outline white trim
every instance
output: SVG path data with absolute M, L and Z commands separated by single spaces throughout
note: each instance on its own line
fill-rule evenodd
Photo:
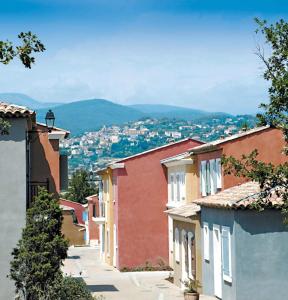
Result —
M 111 167 L 109 168 L 114 169 L 118 169 L 125 168 L 125 163 L 115 163 L 109 166 Z
M 51 140 L 64 140 L 67 133 L 64 131 L 51 131 L 53 132 L 48 132 L 48 139 Z
M 209 227 L 208 223 L 204 222 L 203 225 L 203 239 L 204 255 L 203 254 L 204 260 L 209 262 L 210 258 L 210 234 Z
M 186 165 L 193 165 L 194 163 L 193 159 L 180 159 L 182 160 L 177 160 L 169 162 L 161 163 L 163 164 L 167 167 L 181 166 Z

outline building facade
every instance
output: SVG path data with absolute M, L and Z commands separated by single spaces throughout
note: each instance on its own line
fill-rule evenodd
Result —
M 26 215 L 26 210 L 37 193 L 39 186 L 43 186 L 56 195 L 60 192 L 60 187 L 57 183 L 60 176 L 60 168 L 58 174 L 54 173 L 49 177 L 50 172 L 54 164 L 60 164 L 60 159 L 59 149 L 56 141 L 53 146 L 57 154 L 57 158 L 47 157 L 38 152 L 35 145 L 39 139 L 39 134 L 46 142 L 41 147 L 46 149 L 50 141 L 48 134 L 42 136 L 42 132 L 48 132 L 47 127 L 40 131 L 36 122 L 36 116 L 35 112 L 23 107 L 2 102 L 0 102 L 0 117 L 8 121 L 10 125 L 9 133 L 6 135 L 0 135 L 0 184 L 1 192 L 0 199 L 3 204 L 6 203 L 5 208 L 1 210 L 0 217 L 0 221 L 3 226 L 0 234 L 0 238 L 2 242 L 0 246 L 0 283 L 1 299 L 13 299 L 15 290 L 14 283 L 7 278 L 10 268 L 11 253 L 21 236 L 22 229 L 25 225 Z M 41 167 L 47 165 L 52 166 L 43 171 L 43 174 L 39 171 Z M 52 129 L 51 134 L 59 129 Z M 66 131 L 63 138 L 69 134 Z
M 225 175 L 221 163 L 221 157 L 224 155 L 239 158 L 244 154 L 248 155 L 255 149 L 259 151 L 258 159 L 264 162 L 270 162 L 274 164 L 279 164 L 287 161 L 287 157 L 281 153 L 285 143 L 281 130 L 266 126 L 239 133 L 235 135 L 196 147 L 187 152 L 175 157 L 171 157 L 161 162 L 168 167 L 168 175 L 176 170 L 180 174 L 185 165 L 187 177 L 190 171 L 190 180 L 185 181 L 186 189 L 190 195 L 185 201 L 174 203 L 174 207 L 168 206 L 167 212 L 172 224 L 168 229 L 170 233 L 169 237 L 170 252 L 174 254 L 169 257 L 173 264 L 173 269 L 176 270 L 174 278 L 174 283 L 183 287 L 183 282 L 189 278 L 201 280 L 203 256 L 201 239 L 195 224 L 196 220 L 199 222 L 202 214 L 200 208 L 193 204 L 186 204 L 199 198 L 205 197 L 216 194 L 226 189 L 245 182 L 245 179 L 229 175 Z M 198 273 L 192 268 L 193 264 L 198 267 Z M 168 184 L 168 190 L 173 194 L 171 186 Z M 179 248 L 184 250 L 178 256 Z M 170 181 L 176 180 L 171 177 Z M 198 248 L 199 251 L 192 250 Z M 188 238 L 189 234 L 192 238 Z M 196 258 L 196 262 L 192 261 Z
M 102 177 L 103 185 L 103 191 L 102 195 L 105 205 L 105 211 L 106 211 L 103 237 L 102 241 L 105 245 L 104 254 L 106 261 L 119 269 L 128 268 L 133 268 L 150 264 L 154 266 L 166 264 L 164 265 L 169 265 L 168 236 L 168 221 L 167 217 L 164 213 L 168 199 L 166 167 L 161 164 L 161 160 L 180 153 L 203 143 L 191 139 L 187 139 L 179 142 L 173 143 L 120 160 L 111 164 L 105 169 L 97 173 Z
M 253 209 L 253 203 L 259 199 L 260 188 L 257 183 L 249 182 L 228 189 L 217 194 L 194 201 L 201 206 L 202 245 L 203 253 L 203 276 L 202 283 L 203 291 L 206 295 L 215 296 L 220 299 L 227 300 L 242 300 L 253 299 L 257 300 L 270 299 L 281 300 L 286 298 L 286 288 L 288 263 L 286 257 L 288 249 L 288 229 L 281 212 L 281 200 L 275 195 L 268 199 L 269 203 L 263 211 Z

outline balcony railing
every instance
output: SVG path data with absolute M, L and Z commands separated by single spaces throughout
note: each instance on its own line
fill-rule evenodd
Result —
M 32 202 L 34 197 L 38 196 L 39 192 L 39 188 L 45 188 L 49 193 L 49 180 L 47 177 L 46 181 L 32 181 L 28 182 L 28 196 L 27 194 L 28 201 L 27 206 L 30 207 L 31 203 Z

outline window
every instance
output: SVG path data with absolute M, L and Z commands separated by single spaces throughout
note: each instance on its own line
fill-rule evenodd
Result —
M 201 161 L 200 169 L 201 189 L 201 195 L 204 197 L 211 194 L 212 195 L 216 193 L 222 186 L 221 164 L 221 159 L 219 158 L 217 159 L 213 159 L 205 161 Z
M 185 201 L 186 196 L 185 179 L 185 172 L 177 172 L 179 173 L 174 173 L 170 174 L 169 179 L 170 188 L 169 189 L 169 201 L 174 203 L 177 202 Z
M 96 218 L 97 217 L 96 212 L 96 206 L 97 205 L 93 204 L 93 217 Z
M 203 232 L 204 248 L 204 260 L 209 261 L 209 251 L 210 253 L 209 244 L 209 228 L 207 223 L 204 223 L 203 226 Z
M 225 226 L 223 226 L 222 229 L 222 262 L 223 274 L 223 278 L 225 281 L 232 282 L 232 278 L 231 261 L 231 241 L 230 228 Z
M 178 262 L 180 261 L 180 245 L 179 232 L 178 228 L 175 228 L 175 252 L 174 250 L 175 256 L 175 261 Z

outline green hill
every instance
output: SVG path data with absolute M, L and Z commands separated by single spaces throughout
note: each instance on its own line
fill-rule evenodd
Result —
M 0 93 L 0 101 L 8 102 L 9 103 L 27 107 L 34 110 L 37 109 L 49 107 L 53 106 L 60 105 L 60 103 L 46 103 L 38 101 L 32 98 L 31 97 L 21 93 Z
M 201 110 L 194 109 L 182 107 L 166 105 L 158 104 L 137 104 L 133 105 L 130 105 L 130 107 L 134 108 L 144 113 L 149 114 L 149 116 L 157 118 L 167 118 L 174 119 L 172 118 L 178 119 L 191 120 L 195 120 L 201 118 L 223 116 L 228 116 L 230 115 L 225 113 L 219 112 L 209 112 Z
M 147 115 L 133 108 L 121 105 L 102 99 L 94 99 L 92 100 L 84 100 L 58 106 L 52 108 L 56 118 L 55 125 L 56 126 L 70 130 L 72 135 L 76 135 L 88 131 L 92 131 L 104 125 L 122 124 L 129 121 L 134 121 L 146 116 Z M 37 109 L 37 120 L 41 122 L 45 122 L 44 120 L 47 109 Z

